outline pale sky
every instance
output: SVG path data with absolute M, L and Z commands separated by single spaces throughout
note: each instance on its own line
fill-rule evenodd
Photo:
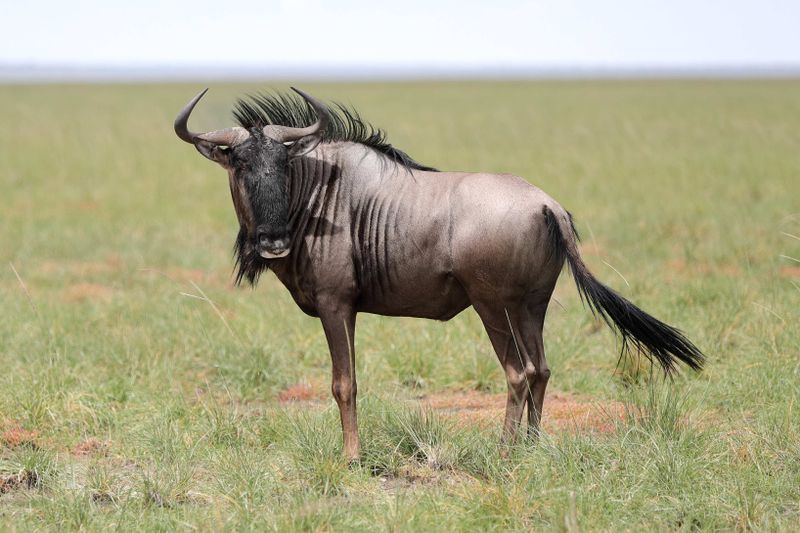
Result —
M 751 67 L 800 66 L 800 0 L 664 0 L 566 0 L 520 1 L 513 0 L 455 1 L 396 0 L 391 2 L 351 0 L 324 2 L 320 0 L 275 1 L 261 0 L 171 2 L 167 0 L 143 0 L 120 2 L 112 0 L 4 1 L 0 13 L 0 64 L 21 64 L 131 67 L 181 65 L 259 66 L 280 65 L 295 67 L 380 65 L 385 68 L 431 67 L 590 68 Z

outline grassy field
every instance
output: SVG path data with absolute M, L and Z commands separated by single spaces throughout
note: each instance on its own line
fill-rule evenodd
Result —
M 497 446 L 502 410 L 504 379 L 475 313 L 471 309 L 448 323 L 361 315 L 357 341 L 363 463 L 351 468 L 341 460 L 338 414 L 329 393 L 329 355 L 319 323 L 302 314 L 273 275 L 265 276 L 257 290 L 231 288 L 231 250 L 237 229 L 224 172 L 173 136 L 171 120 L 201 85 L 0 86 L 0 530 L 366 530 L 370 531 L 731 529 L 794 530 L 800 519 L 800 81 L 534 82 L 302 85 L 318 97 L 349 102 L 419 161 L 445 169 L 508 172 L 522 175 L 551 194 L 576 216 L 585 259 L 599 277 L 653 314 L 683 329 L 709 356 L 706 371 L 667 382 L 617 366 L 617 342 L 582 307 L 570 278 L 562 275 L 545 329 L 553 398 L 566 398 L 567 412 L 551 416 L 545 399 L 544 437 L 538 445 L 520 444 L 503 460 Z M 228 126 L 233 97 L 271 86 L 215 84 L 192 120 L 194 130 Z M 466 392 L 486 409 L 424 407 Z M 569 406 L 590 407 L 593 421 L 571 420 Z

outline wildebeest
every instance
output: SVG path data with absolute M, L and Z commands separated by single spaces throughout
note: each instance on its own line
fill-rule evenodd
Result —
M 699 371 L 705 357 L 681 332 L 651 316 L 600 282 L 585 267 L 577 247 L 578 238 L 570 214 L 551 197 L 518 176 L 484 173 L 442 172 L 420 164 L 390 144 L 352 109 L 339 105 L 333 109 L 300 90 L 294 89 L 303 99 L 288 95 L 262 95 L 238 102 L 234 114 L 239 126 L 205 133 L 191 133 L 186 122 L 205 90 L 196 96 L 179 112 L 174 124 L 176 134 L 226 170 L 240 230 L 235 245 L 237 285 L 245 279 L 254 285 L 263 271 L 272 270 L 304 312 L 321 320 L 332 357 L 332 392 L 340 410 L 345 456 L 353 461 L 359 457 L 354 360 L 355 325 L 357 312 L 448 320 L 471 305 L 479 315 L 507 377 L 508 392 L 502 441 L 514 442 L 526 404 L 529 435 L 537 436 L 545 391 L 550 376 L 541 335 L 547 307 L 564 263 L 568 263 L 583 301 L 622 336 L 622 351 L 632 347 L 671 373 L 677 360 Z

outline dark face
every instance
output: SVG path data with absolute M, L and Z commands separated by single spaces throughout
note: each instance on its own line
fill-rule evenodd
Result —
M 244 236 L 246 250 L 254 251 L 265 260 L 287 256 L 291 245 L 288 224 L 288 211 L 289 205 L 287 181 L 288 149 L 282 144 L 265 136 L 255 129 L 249 139 L 229 150 L 226 167 L 229 173 L 230 186 L 235 209 L 240 223 L 240 238 Z
M 235 133 L 240 139 L 229 139 L 233 145 L 229 147 L 199 138 L 189 140 L 202 155 L 224 167 L 228 172 L 230 189 L 240 228 L 235 247 L 235 253 L 238 270 L 236 276 L 237 284 L 245 277 L 254 285 L 262 271 L 269 267 L 269 261 L 288 256 L 292 245 L 289 223 L 288 167 L 292 159 L 307 154 L 321 142 L 321 134 L 316 131 L 292 141 L 288 147 L 256 128 L 249 130 L 240 129 Z

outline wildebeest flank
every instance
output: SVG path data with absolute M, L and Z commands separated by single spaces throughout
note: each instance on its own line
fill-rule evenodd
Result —
M 236 242 L 237 280 L 256 283 L 262 271 L 272 270 L 304 312 L 320 318 L 332 354 L 332 391 L 340 410 L 346 457 L 356 459 L 360 453 L 357 427 L 354 337 L 357 312 L 447 320 L 471 305 L 481 318 L 506 375 L 508 387 L 503 441 L 515 440 L 526 404 L 529 435 L 536 437 L 550 373 L 545 356 L 542 335 L 545 314 L 558 277 L 566 260 L 585 303 L 623 337 L 623 351 L 632 345 L 671 373 L 677 360 L 700 370 L 704 355 L 676 329 L 652 317 L 595 279 L 581 260 L 571 216 L 554 199 L 519 177 L 486 173 L 440 172 L 418 163 L 390 144 L 352 111 L 340 106 L 334 110 L 298 89 L 305 102 L 288 96 L 263 96 L 239 102 L 236 114 L 239 126 L 200 134 L 190 132 L 186 122 L 205 90 L 192 99 L 176 118 L 175 131 L 181 139 L 194 145 L 201 154 L 225 168 L 240 228 Z

